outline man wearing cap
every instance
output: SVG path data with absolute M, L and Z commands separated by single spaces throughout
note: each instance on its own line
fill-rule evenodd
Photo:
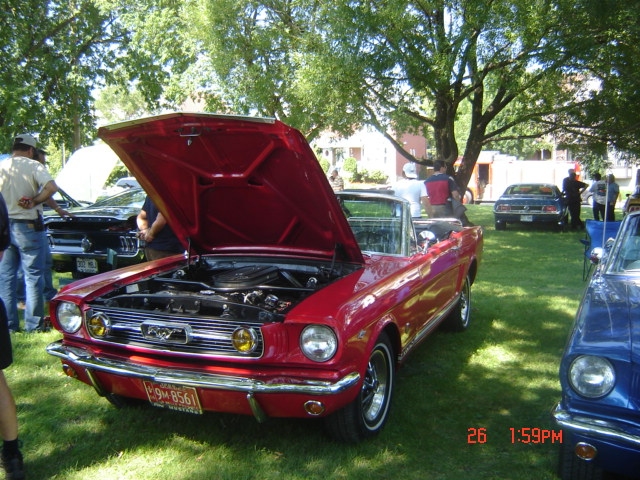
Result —
M 11 242 L 0 263 L 0 295 L 7 309 L 9 329 L 16 332 L 19 328 L 16 296 L 17 272 L 21 268 L 24 273 L 26 286 L 25 329 L 29 332 L 36 331 L 40 328 L 44 313 L 43 291 L 45 258 L 48 250 L 47 240 L 43 222 L 42 205 L 59 189 L 45 167 L 37 161 L 37 143 L 35 138 L 27 133 L 15 138 L 11 157 L 0 162 L 0 190 L 7 205 L 11 234 Z
M 411 213 L 413 218 L 421 218 L 422 215 L 421 210 L 423 205 L 429 216 L 431 216 L 431 206 L 424 183 L 417 179 L 416 167 L 414 163 L 408 163 L 403 166 L 402 178 L 396 182 L 393 188 L 395 195 L 404 198 L 410 202 L 411 208 Z

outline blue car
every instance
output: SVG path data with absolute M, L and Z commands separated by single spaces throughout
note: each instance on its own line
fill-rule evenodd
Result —
M 598 263 L 585 291 L 563 354 L 559 373 L 563 396 L 553 412 L 556 421 L 563 429 L 563 440 L 560 458 L 560 475 L 562 479 L 600 479 L 611 473 L 640 479 L 640 211 L 625 217 L 615 240 L 608 240 L 596 255 Z
M 568 208 L 562 193 L 556 185 L 543 183 L 520 183 L 510 185 L 494 204 L 495 230 L 505 230 L 508 223 L 542 224 L 555 226 L 560 230 L 564 230 L 567 224 Z

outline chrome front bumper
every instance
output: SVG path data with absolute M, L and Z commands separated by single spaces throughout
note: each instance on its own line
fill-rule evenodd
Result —
M 632 445 L 637 448 L 640 448 L 640 436 L 629 433 L 613 422 L 591 418 L 583 416 L 576 416 L 563 409 L 559 402 L 554 409 L 552 414 L 558 424 L 562 427 L 580 434 L 591 436 L 605 440 L 611 441 L 615 441 Z
M 63 345 L 61 340 L 48 345 L 46 349 L 47 353 L 78 366 L 85 368 L 88 372 L 97 371 L 161 383 L 166 383 L 198 388 L 223 390 L 253 394 L 265 394 L 284 393 L 314 395 L 332 395 L 345 391 L 358 383 L 361 375 L 356 372 L 350 373 L 334 383 L 314 380 L 303 380 L 290 382 L 266 383 L 258 379 L 163 368 L 142 365 L 99 357 L 95 357 L 92 353 L 85 349 Z

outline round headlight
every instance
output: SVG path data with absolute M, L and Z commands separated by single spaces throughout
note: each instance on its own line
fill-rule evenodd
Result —
M 82 314 L 79 308 L 76 304 L 68 302 L 63 302 L 58 305 L 56 310 L 58 322 L 63 330 L 68 333 L 74 333 L 80 328 L 82 321 Z
M 568 378 L 571 387 L 579 394 L 585 397 L 592 398 L 598 398 L 607 395 L 614 388 L 615 382 L 615 372 L 613 367 L 607 359 L 600 357 L 587 355 L 583 355 L 576 358 L 571 364 L 569 369 Z
M 254 351 L 257 345 L 257 341 L 258 337 L 253 329 L 241 327 L 236 329 L 232 334 L 232 343 L 234 347 L 238 352 L 243 353 L 250 353 Z
M 305 327 L 300 336 L 300 348 L 306 357 L 313 361 L 319 362 L 323 362 L 332 358 L 336 352 L 338 343 L 336 336 L 332 329 L 328 327 L 320 325 L 310 325 Z

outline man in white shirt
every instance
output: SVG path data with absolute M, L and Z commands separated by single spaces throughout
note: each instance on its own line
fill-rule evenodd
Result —
M 37 161 L 37 143 L 35 138 L 27 133 L 15 138 L 11 157 L 0 162 L 0 190 L 6 202 L 11 232 L 11 244 L 5 252 L 0 265 L 0 296 L 6 305 L 9 329 L 16 332 L 19 328 L 16 293 L 18 270 L 23 269 L 26 286 L 25 327 L 27 332 L 39 331 L 44 314 L 43 294 L 45 259 L 48 249 L 47 239 L 43 221 L 42 205 L 59 189 L 45 167 Z
M 393 185 L 393 189 L 396 196 L 404 198 L 410 202 L 411 206 L 411 213 L 413 218 L 421 218 L 422 214 L 422 207 L 424 206 L 425 210 L 430 217 L 432 213 L 431 207 L 424 182 L 417 179 L 416 167 L 414 163 L 408 163 L 403 166 L 402 178 Z

